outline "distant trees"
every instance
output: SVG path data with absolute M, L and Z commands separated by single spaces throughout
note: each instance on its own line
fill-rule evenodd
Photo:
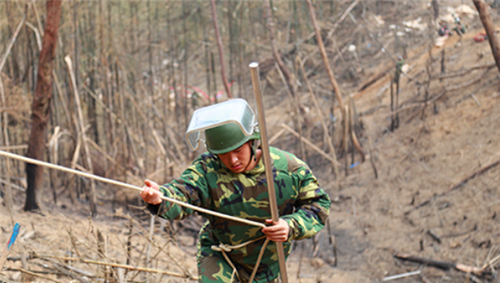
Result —
M 39 59 L 37 81 L 32 104 L 32 123 L 31 130 L 28 142 L 28 149 L 27 156 L 34 159 L 43 160 L 46 140 L 47 123 L 49 118 L 50 110 L 50 104 L 52 96 L 52 76 L 58 32 L 61 15 L 61 0 L 46 0 L 47 14 L 45 27 Z M 37 165 L 26 163 L 27 183 L 26 199 L 24 209 L 26 211 L 38 210 L 39 206 L 36 199 L 36 192 L 43 182 L 43 168 Z
M 182 137 L 193 109 L 232 97 L 244 97 L 252 92 L 247 66 L 249 62 L 258 61 L 263 88 L 271 106 L 283 99 L 283 94 L 291 93 L 291 103 L 280 111 L 294 120 L 292 130 L 318 146 L 325 143 L 315 133 L 316 113 L 309 111 L 312 107 L 324 110 L 325 136 L 329 136 L 327 161 L 336 160 L 335 147 L 346 160 L 348 155 L 341 152 L 355 143 L 342 140 L 349 132 L 344 125 L 349 120 L 340 117 L 351 103 L 345 103 L 346 94 L 355 91 L 356 85 L 344 70 L 352 56 L 344 51 L 349 45 L 368 46 L 371 40 L 362 29 L 356 29 L 354 34 L 349 34 L 362 12 L 372 13 L 375 3 L 357 0 L 348 2 L 326 4 L 322 1 L 201 1 L 92 1 L 80 0 L 47 2 L 26 0 L 0 1 L 0 76 L 6 98 L 0 104 L 2 139 L 8 135 L 9 143 L 0 145 L 5 150 L 79 170 L 127 182 L 139 184 L 145 177 L 166 183 L 192 159 Z M 137 193 L 127 194 L 114 188 L 97 187 L 95 196 L 89 180 L 50 170 L 49 178 L 54 200 L 69 198 L 73 204 L 79 200 L 99 204 L 103 201 L 136 201 Z M 42 167 L 26 165 L 28 178 L 25 210 L 38 210 L 36 194 L 42 191 Z M 12 159 L 11 175 L 6 165 L 0 168 L 2 180 L 24 188 L 24 164 Z M 309 158 L 311 154 L 304 139 L 291 137 L 279 145 L 286 148 L 293 141 L 301 158 Z M 372 47 L 362 49 L 366 52 L 360 61 L 386 60 Z M 316 92 L 319 107 L 313 106 L 305 92 Z M 71 58 L 73 72 L 67 68 L 64 58 Z M 302 62 L 303 74 L 298 76 L 298 62 Z M 282 129 L 275 137 L 291 134 Z M 303 82 L 310 79 L 310 89 L 306 90 Z M 90 205 L 93 214 L 97 205 Z M 20 25 L 22 16 L 27 19 Z

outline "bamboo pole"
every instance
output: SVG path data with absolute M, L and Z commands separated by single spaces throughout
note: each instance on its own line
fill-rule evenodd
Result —
M 321 35 L 320 29 L 317 23 L 315 13 L 310 0 L 306 0 L 309 10 L 310 15 L 315 31 L 319 49 L 326 69 L 331 83 L 341 110 L 342 115 L 342 119 L 347 119 L 346 117 L 344 105 L 340 90 L 334 74 L 330 66 L 330 64 L 324 45 Z
M 302 137 L 302 141 L 318 153 L 331 162 L 336 164 L 337 166 L 337 168 L 340 164 L 336 159 L 332 158 L 333 157 L 329 155 L 323 151 L 317 146 L 313 143 L 305 138 L 306 137 Z M 287 124 L 282 123 L 280 126 L 284 129 L 292 134 L 297 137 L 299 137 L 299 134 L 293 130 L 293 129 L 286 125 Z
M 74 174 L 95 180 L 119 186 L 125 188 L 132 189 L 138 191 L 144 191 L 141 187 L 136 186 L 118 181 L 98 176 L 88 173 L 72 169 L 62 166 L 22 156 L 15 154 L 10 153 L 0 150 L 0 156 L 11 158 L 38 165 Z M 259 222 L 249 220 L 224 214 L 200 207 L 171 198 L 163 196 L 162 195 L 162 199 L 179 205 L 184 207 L 215 216 L 259 227 L 263 228 L 267 227 L 265 225 Z
M 9 213 L 11 223 L 14 223 L 14 217 L 15 213 L 13 203 L 12 188 L 10 184 L 11 170 L 10 163 L 10 159 L 5 159 L 5 168 L 2 169 L 1 173 L 4 173 L 3 170 L 5 169 L 5 177 L 8 182 L 6 185 L 6 193 L 5 200 Z M 8 149 L 10 146 L 8 131 L 8 113 L 5 111 L 0 119 L 0 125 L 3 129 L 3 133 L 0 133 L 0 137 L 4 136 L 3 137 L 3 141 L 0 139 L 0 145 L 4 144 Z M 6 105 L 6 101 L 5 94 L 2 79 L 0 75 L 0 100 L 2 103 L 2 105 Z
M 330 150 L 330 154 L 332 155 L 332 166 L 335 176 L 339 179 L 339 171 L 338 166 L 336 160 L 337 160 L 335 148 L 332 140 L 329 133 L 325 120 L 326 120 L 322 110 L 321 109 L 311 85 L 307 77 L 307 74 L 304 67 L 303 62 L 298 55 L 296 60 L 297 60 L 301 69 L 303 76 L 312 98 L 314 104 L 318 111 L 317 112 L 320 118 L 321 123 L 323 128 L 324 134 L 326 137 L 328 145 Z
M 356 119 L 357 115 L 353 97 L 352 95 L 349 96 L 350 102 L 350 125 L 351 137 L 352 143 L 356 150 L 357 150 L 361 157 L 361 162 L 365 162 L 365 154 L 357 137 L 355 129 Z
M 296 120 L 292 118 L 295 124 L 300 137 L 304 136 L 303 135 L 302 130 L 300 107 L 300 100 L 298 96 L 299 95 L 294 92 L 292 93 L 289 88 L 287 89 L 291 96 L 291 102 L 293 109 L 294 107 L 295 115 Z M 299 138 L 299 143 L 300 157 L 303 161 L 306 158 L 305 153 L 304 145 L 301 138 Z M 282 71 L 278 65 L 278 63 L 276 67 L 276 68 L 282 80 L 285 85 L 287 84 L 286 79 Z
M 249 65 L 251 71 L 252 83 L 255 94 L 258 116 L 259 127 L 261 138 L 263 157 L 262 155 L 265 167 L 271 214 L 273 223 L 277 223 L 279 221 L 279 217 L 276 196 L 276 192 L 274 186 L 274 180 L 272 170 L 272 166 L 267 136 L 267 128 L 266 128 L 263 104 L 258 75 L 258 63 L 254 62 Z M 279 265 L 282 282 L 287 283 L 288 282 L 286 268 L 284 251 L 282 242 L 276 242 Z
M 24 14 L 24 15 L 18 26 L 11 39 L 4 55 L 2 59 L 2 61 L 0 61 L 0 74 L 6 62 L 8 55 L 9 55 L 14 43 L 15 42 L 18 35 L 25 22 L 26 18 L 26 14 Z
M 86 139 L 85 129 L 83 116 L 81 107 L 80 102 L 80 98 L 77 87 L 76 83 L 76 79 L 72 69 L 72 64 L 71 59 L 68 54 L 65 58 L 70 76 L 74 92 L 76 107 L 77 105 L 77 112 L 79 123 L 80 134 L 79 135 L 82 141 L 84 150 L 85 151 L 86 159 L 88 169 L 92 174 L 93 170 L 90 153 Z M 96 216 L 97 212 L 96 203 L 97 202 L 96 197 L 95 185 L 92 179 L 91 182 L 91 188 L 89 194 L 89 200 L 90 208 L 92 216 Z
M 44 34 L 44 29 L 42 25 L 40 16 L 38 12 L 37 5 L 36 6 L 37 1 L 36 0 L 32 0 L 33 6 L 33 8 L 35 16 L 37 22 L 38 28 L 42 37 Z

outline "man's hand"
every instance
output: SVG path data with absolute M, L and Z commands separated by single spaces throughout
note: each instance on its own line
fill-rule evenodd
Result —
M 158 184 L 152 181 L 146 179 L 145 182 L 145 187 L 144 185 L 143 190 L 140 194 L 141 198 L 146 202 L 153 205 L 157 205 L 163 202 L 162 198 L 161 200 L 162 193 L 160 192 Z
M 289 227 L 288 223 L 284 220 L 283 219 L 279 219 L 279 221 L 273 225 L 268 227 L 262 228 L 262 232 L 266 235 L 268 239 L 273 241 L 276 242 L 284 242 L 288 239 L 289 233 Z M 266 219 L 267 224 L 273 224 L 272 219 Z

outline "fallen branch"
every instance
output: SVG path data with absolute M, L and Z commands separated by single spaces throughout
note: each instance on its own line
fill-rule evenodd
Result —
M 469 73 L 474 70 L 486 68 L 490 69 L 491 68 L 495 67 L 497 65 L 494 63 L 491 64 L 483 65 L 476 66 L 460 71 L 453 73 L 447 74 L 443 74 L 433 77 L 429 78 L 432 80 L 440 79 L 449 78 L 455 77 L 462 76 Z
M 403 278 L 415 275 L 421 274 L 421 272 L 420 270 L 416 270 L 418 271 L 409 272 L 401 274 L 385 277 L 384 277 L 382 281 L 389 281 L 391 280 Z
M 87 277 L 83 277 L 79 275 L 75 274 L 75 273 L 65 269 L 63 266 L 56 261 L 54 260 L 50 260 L 53 264 L 54 269 L 68 277 L 72 278 L 78 281 L 79 282 L 89 283 L 91 282 Z M 44 260 L 48 260 L 50 259 L 46 259 Z
M 478 276 L 488 275 L 492 274 L 490 270 L 486 270 L 486 267 L 481 268 L 465 265 L 460 263 L 440 261 L 424 258 L 419 257 L 406 254 L 396 254 L 395 257 L 402 260 L 419 263 L 438 268 L 445 270 L 448 270 L 453 268 L 459 271 L 468 273 L 472 273 Z
M 500 164 L 500 159 L 488 165 L 481 168 L 470 175 L 464 179 L 460 182 L 452 186 L 446 193 L 450 192 L 457 189 L 468 182 L 470 180 L 479 175 L 496 166 Z
M 337 164 L 338 167 L 341 164 L 336 160 L 334 159 L 315 145 L 310 141 L 304 137 L 300 137 L 304 143 L 311 147 L 314 150 L 328 160 Z M 299 134 L 292 129 L 288 126 L 287 125 L 282 123 L 281 126 L 282 127 L 292 134 L 298 138 L 299 138 Z
M 426 101 L 415 103 L 410 104 L 400 108 L 394 111 L 390 112 L 391 113 L 387 116 L 385 117 L 389 117 L 400 112 L 417 107 L 424 107 L 434 102 L 441 97 L 446 93 L 446 89 L 443 89 L 440 93 L 430 99 Z
M 12 183 L 7 180 L 0 179 L 0 184 L 8 185 L 15 189 L 19 190 L 20 191 L 25 192 L 26 190 L 26 189 L 22 187 Z
M 395 257 L 401 260 L 413 262 L 427 265 L 428 266 L 435 267 L 444 270 L 449 270 L 455 267 L 455 263 L 449 262 L 439 261 L 423 258 L 410 255 L 406 254 L 396 254 Z
M 139 267 L 128 265 L 113 263 L 103 262 L 86 259 L 75 258 L 67 257 L 63 257 L 47 255 L 40 255 L 34 254 L 31 258 L 38 258 L 42 259 L 47 258 L 57 259 L 67 261 L 74 261 L 81 262 L 89 264 L 93 264 L 107 266 L 132 270 L 137 271 L 145 272 L 162 274 L 182 278 L 187 278 L 193 280 L 198 280 L 198 277 L 192 275 L 188 276 L 180 273 L 162 270 L 149 268 Z
M 405 215 L 409 214 L 410 212 L 428 204 L 434 199 L 437 197 L 440 197 L 445 195 L 459 188 L 470 180 L 483 173 L 496 166 L 500 164 L 500 159 L 488 165 L 481 168 L 470 175 L 458 183 L 452 186 L 446 191 L 442 193 L 438 194 L 434 194 L 432 197 L 421 203 L 405 213 Z
M 16 145 L 6 146 L 0 147 L 0 150 L 8 151 L 12 150 L 27 149 L 28 147 L 28 145 L 26 145 L 22 144 L 24 145 Z
M 30 275 L 36 277 L 41 278 L 46 280 L 51 281 L 58 283 L 63 283 L 63 281 L 60 281 L 56 279 L 51 278 L 47 276 L 44 276 L 40 274 L 39 275 L 40 271 L 32 271 L 21 268 L 18 269 L 14 270 L 17 271 L 19 271 Z
M 431 230 L 428 230 L 427 232 L 437 243 L 441 244 L 442 242 L 441 238 L 437 235 Z
M 475 78 L 464 83 L 450 88 L 445 88 L 446 91 L 450 91 L 464 88 L 480 81 L 483 79 L 485 74 L 494 67 L 493 65 L 493 67 L 489 67 L 486 71 L 479 75 Z

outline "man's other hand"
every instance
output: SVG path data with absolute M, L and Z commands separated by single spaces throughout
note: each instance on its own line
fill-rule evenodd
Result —
M 162 193 L 160 192 L 158 184 L 152 181 L 146 179 L 145 182 L 145 187 L 144 185 L 143 190 L 140 194 L 141 198 L 146 202 L 153 205 L 157 205 L 161 203 L 163 201 L 161 197 Z

